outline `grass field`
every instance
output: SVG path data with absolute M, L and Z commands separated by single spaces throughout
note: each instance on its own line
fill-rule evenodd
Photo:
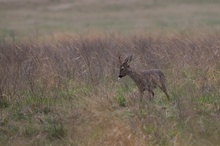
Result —
M 0 137 L 1 145 L 116 145 L 129 145 L 133 146 L 150 145 L 218 145 L 220 133 L 220 115 L 219 80 L 220 54 L 219 49 L 220 43 L 219 32 L 207 34 L 176 34 L 161 37 L 150 35 L 139 34 L 125 37 L 117 34 L 93 33 L 85 35 L 57 35 L 51 38 L 47 37 L 39 41 L 12 43 L 1 43 L 0 98 L 1 117 L 0 122 Z M 131 65 L 138 70 L 154 68 L 158 68 L 166 72 L 168 91 L 171 97 L 171 101 L 167 100 L 164 94 L 160 90 L 156 90 L 156 96 L 154 101 L 149 102 L 145 94 L 144 105 L 140 110 L 137 89 L 132 80 L 127 77 L 117 82 L 118 70 L 118 56 L 120 52 L 124 57 L 129 54 L 133 54 L 134 60 Z
M 83 0 L 79 1 L 69 0 L 19 0 L 0 0 L 0 15 L 1 19 L 0 24 L 0 30 L 4 32 L 3 35 L 11 35 L 12 31 L 17 36 L 30 36 L 35 37 L 39 35 L 51 34 L 59 32 L 67 32 L 82 33 L 94 31 L 118 32 L 123 33 L 134 33 L 143 31 L 153 33 L 163 33 L 181 31 L 201 30 L 218 29 L 220 28 L 220 23 L 219 19 L 220 11 L 220 0 L 184 0 L 186 1 L 178 0 L 115 0 L 110 1 L 96 0 Z
M 219 30 L 220 26 L 220 1 L 216 0 L 146 0 L 114 0 L 110 1 L 92 0 L 83 0 L 79 1 L 71 0 L 19 0 L 0 0 L 0 131 L 0 145 L 39 145 L 108 146 L 144 146 L 148 145 L 183 146 L 216 146 L 220 144 L 220 36 Z M 139 94 L 136 86 L 130 78 L 126 77 L 118 81 L 119 68 L 118 57 L 120 53 L 124 59 L 128 55 L 133 55 L 131 66 L 137 70 L 152 69 L 157 68 L 165 72 L 167 87 L 172 101 L 168 101 L 164 93 L 159 90 L 155 90 L 155 97 L 153 101 L 149 101 L 146 94 L 141 108 L 139 108 Z

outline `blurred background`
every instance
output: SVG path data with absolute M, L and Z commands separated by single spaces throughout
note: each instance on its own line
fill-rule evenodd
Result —
M 81 32 L 96 31 L 116 32 L 125 33 L 135 33 L 141 31 L 159 33 L 164 33 L 172 31 L 200 30 L 215 29 L 220 29 L 220 0 L 110 0 L 112 1 L 104 0 L 0 0 L 0 31 L 3 36 L 11 35 L 20 36 L 41 36 L 46 34 L 50 34 L 62 32 L 72 32 L 77 33 Z

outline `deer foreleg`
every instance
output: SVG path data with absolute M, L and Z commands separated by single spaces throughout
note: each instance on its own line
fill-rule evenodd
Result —
M 139 105 L 139 109 L 141 109 L 141 105 L 144 103 L 142 103 L 143 99 L 142 101 L 144 92 L 140 90 L 139 93 L 140 91 L 140 98 Z
M 148 90 L 149 95 L 149 99 L 150 101 L 154 98 L 154 94 L 153 90 Z

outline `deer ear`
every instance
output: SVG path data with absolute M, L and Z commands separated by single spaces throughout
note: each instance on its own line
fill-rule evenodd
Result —
M 118 59 L 119 63 L 122 64 L 121 55 L 122 54 L 119 54 Z
M 132 56 L 128 56 L 125 60 L 125 63 L 130 63 L 132 59 Z

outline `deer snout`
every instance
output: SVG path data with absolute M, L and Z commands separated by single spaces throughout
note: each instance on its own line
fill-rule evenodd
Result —
M 124 76 L 120 75 L 118 76 L 118 80 L 119 80 Z

